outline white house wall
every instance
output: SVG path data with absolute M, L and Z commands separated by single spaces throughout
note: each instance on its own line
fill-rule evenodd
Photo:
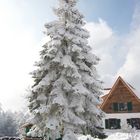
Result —
M 105 129 L 105 119 L 112 119 L 110 118 L 120 119 L 121 121 L 121 126 L 127 124 L 127 119 L 134 118 L 140 118 L 140 113 L 112 113 L 110 114 L 105 114 L 105 117 L 103 119 L 103 126 Z

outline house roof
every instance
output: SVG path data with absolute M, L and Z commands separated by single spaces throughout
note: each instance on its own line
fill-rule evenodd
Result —
M 31 123 L 26 123 L 22 125 L 21 128 L 31 126 L 33 126 L 33 124 Z
M 101 97 L 104 101 L 108 96 L 109 94 L 107 94 Z
M 129 83 L 126 82 L 119 76 L 115 83 L 114 84 L 112 88 L 111 87 L 109 91 L 108 89 L 108 93 L 106 95 L 102 96 L 103 102 L 100 107 L 101 107 L 101 110 L 106 103 L 108 99 L 112 94 L 117 85 L 118 85 L 118 84 L 120 80 L 130 92 L 131 94 L 135 96 L 135 97 L 140 103 L 140 95 L 138 91 L 137 92 L 135 88 L 134 90 L 134 86 L 133 88 Z

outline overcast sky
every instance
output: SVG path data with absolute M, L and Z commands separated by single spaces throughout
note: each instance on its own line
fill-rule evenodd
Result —
M 41 48 L 42 42 L 45 42 L 43 32 L 45 23 L 56 19 L 52 11 L 52 7 L 58 6 L 57 0 L 0 0 L 0 67 L 0 102 L 2 103 L 2 107 L 6 110 L 10 109 L 14 111 L 22 109 L 26 105 L 24 101 L 26 90 L 32 84 L 32 80 L 30 74 L 28 73 L 35 69 L 33 67 L 34 62 L 38 60 L 38 55 Z M 140 90 L 140 22 L 140 5 L 137 0 L 79 0 L 77 6 L 79 10 L 83 13 L 87 22 L 86 28 L 90 31 L 91 38 L 90 36 L 89 42 L 93 49 L 93 53 L 94 53 L 101 58 L 100 64 L 98 66 L 98 72 L 101 77 L 101 79 L 105 82 L 104 87 L 110 87 L 119 74 L 121 76 L 136 88 Z

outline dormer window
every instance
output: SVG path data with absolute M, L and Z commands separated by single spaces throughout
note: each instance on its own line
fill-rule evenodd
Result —
M 127 102 L 125 103 L 113 103 L 113 109 L 115 112 L 122 111 L 132 111 L 132 102 Z
M 127 103 L 118 103 L 118 107 L 119 111 L 127 111 Z

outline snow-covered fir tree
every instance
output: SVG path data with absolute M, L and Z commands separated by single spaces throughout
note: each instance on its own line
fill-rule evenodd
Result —
M 36 125 L 35 134 L 37 136 L 45 136 L 50 131 L 50 136 L 54 140 L 57 131 L 63 129 L 63 140 L 76 140 L 76 133 L 96 135 L 102 135 L 101 125 L 102 111 L 97 107 L 101 103 L 100 99 L 101 91 L 101 83 L 95 67 L 100 59 L 91 52 L 91 48 L 88 44 L 89 32 L 82 27 L 85 25 L 85 21 L 83 20 L 83 16 L 75 7 L 77 0 L 59 0 L 59 7 L 53 10 L 58 17 L 58 20 L 48 23 L 45 26 L 47 35 L 50 39 L 43 47 L 43 49 L 40 54 L 40 61 L 36 63 L 37 69 L 34 71 L 32 73 L 34 80 L 34 84 L 31 90 L 31 93 L 29 97 L 29 107 L 30 111 L 33 115 L 33 120 Z

